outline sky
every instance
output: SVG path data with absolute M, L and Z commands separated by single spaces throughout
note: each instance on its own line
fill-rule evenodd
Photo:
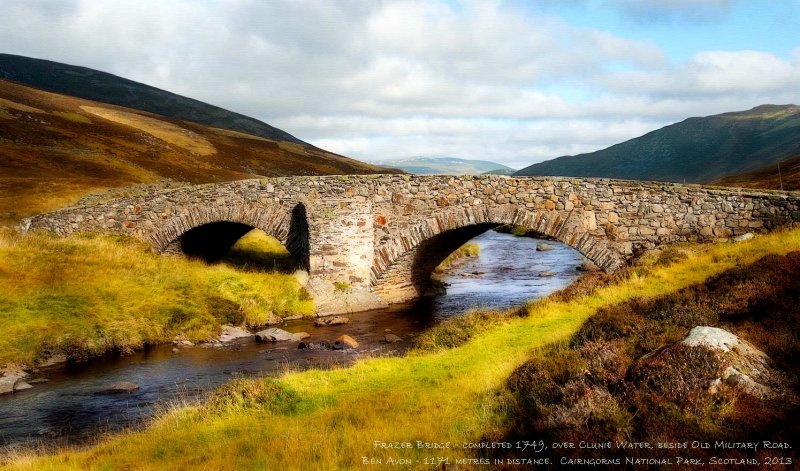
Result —
M 411 0 L 0 0 L 0 52 L 36 57 L 102 70 L 255 117 L 320 147 L 361 160 L 376 162 L 421 156 L 446 156 L 495 161 L 517 168 L 556 157 L 601 149 L 686 118 L 747 109 L 762 104 L 800 104 L 800 0 L 523 0 L 507 1 Z

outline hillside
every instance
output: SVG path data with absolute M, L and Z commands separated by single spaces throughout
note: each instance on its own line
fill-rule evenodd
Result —
M 716 180 L 711 183 L 724 186 L 730 186 L 765 189 L 781 189 L 795 191 L 800 189 L 800 155 L 798 155 L 780 162 L 780 173 L 777 163 L 771 163 L 748 172 L 730 175 Z
M 292 142 L 308 146 L 310 145 L 281 130 L 255 119 L 173 93 L 97 70 L 50 61 L 8 54 L 0 54 L 0 78 L 56 93 L 125 107 L 239 132 L 275 140 Z
M 473 160 L 450 157 L 418 157 L 413 158 L 381 162 L 380 165 L 387 167 L 400 169 L 406 172 L 415 174 L 426 175 L 446 174 L 457 175 L 498 174 L 509 175 L 514 172 L 514 169 L 498 163 L 480 160 Z
M 727 113 L 705 117 L 690 118 L 602 150 L 573 156 L 566 156 L 535 164 L 518 171 L 515 175 L 539 175 L 618 178 L 628 179 L 702 183 L 710 182 L 728 175 L 744 173 L 800 154 L 800 105 L 762 105 L 747 111 Z
M 385 169 L 344 157 L 294 141 L 271 139 L 122 107 L 48 92 L 0 79 L 0 184 L 0 225 L 12 223 L 26 216 L 73 203 L 89 193 L 140 184 L 164 184 L 162 180 L 171 180 L 170 185 L 224 181 L 262 176 L 383 173 Z

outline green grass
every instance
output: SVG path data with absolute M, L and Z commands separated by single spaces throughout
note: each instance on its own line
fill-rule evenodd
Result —
M 194 341 L 209 339 L 217 334 L 221 323 L 247 324 L 253 326 L 264 324 L 272 312 L 278 315 L 312 314 L 314 305 L 293 275 L 258 272 L 245 272 L 223 264 L 211 266 L 199 261 L 156 255 L 143 243 L 109 236 L 83 235 L 61 238 L 41 233 L 21 235 L 9 229 L 0 229 L 0 333 L 0 364 L 13 363 L 33 364 L 37 360 L 60 352 L 77 359 L 114 349 L 124 351 L 141 347 L 145 344 L 170 341 L 179 332 Z
M 417 351 L 404 358 L 379 358 L 360 361 L 351 367 L 326 371 L 314 370 L 287 374 L 277 379 L 240 380 L 229 385 L 202 406 L 180 407 L 164 414 L 143 432 L 122 434 L 105 439 L 88 450 L 62 451 L 54 455 L 18 454 L 10 458 L 10 469 L 321 469 L 361 469 L 361 457 L 402 457 L 421 462 L 404 468 L 424 468 L 422 459 L 435 454 L 423 449 L 389 450 L 375 449 L 374 441 L 451 441 L 457 448 L 447 453 L 451 458 L 473 455 L 460 444 L 504 435 L 507 426 L 505 384 L 517 367 L 554 345 L 567 344 L 583 323 L 600 309 L 637 297 L 650 297 L 674 292 L 741 264 L 748 264 L 770 253 L 784 254 L 800 248 L 800 230 L 760 237 L 746 243 L 709 245 L 686 248 L 686 258 L 667 264 L 631 270 L 630 276 L 612 284 L 572 296 L 556 296 L 527 306 L 526 316 L 511 316 L 454 348 L 437 348 L 433 353 Z
M 455 262 L 464 258 L 477 257 L 480 251 L 480 247 L 477 243 L 469 242 L 463 245 L 448 255 L 433 271 L 438 273 L 442 272 L 450 268 L 453 264 Z

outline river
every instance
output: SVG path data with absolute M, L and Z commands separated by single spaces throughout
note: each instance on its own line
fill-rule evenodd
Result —
M 85 443 L 103 433 L 142 425 L 150 417 L 171 404 L 196 400 L 212 389 L 234 378 L 273 375 L 288 370 L 346 364 L 360 357 L 380 355 L 403 355 L 416 335 L 435 323 L 473 308 L 502 309 L 517 306 L 565 287 L 577 277 L 576 267 L 584 260 L 578 252 L 560 243 L 489 231 L 471 240 L 480 246 L 480 255 L 457 264 L 444 277 L 448 292 L 408 305 L 396 305 L 384 310 L 350 314 L 350 324 L 316 328 L 310 320 L 289 321 L 279 327 L 292 332 L 306 331 L 312 335 L 311 341 L 334 340 L 343 333 L 354 337 L 360 344 L 357 349 L 337 351 L 297 349 L 297 343 L 258 344 L 252 340 L 243 340 L 221 347 L 202 347 L 182 348 L 176 354 L 170 344 L 124 356 L 109 356 L 79 364 L 47 368 L 31 378 L 44 377 L 48 382 L 36 383 L 32 389 L 0 397 L 0 448 L 37 444 L 64 445 Z M 101 395 L 96 393 L 117 381 L 130 381 L 141 387 L 131 394 Z M 387 330 L 401 337 L 402 341 L 387 345 L 382 340 Z M 551 245 L 553 250 L 537 252 L 536 245 L 541 242 Z

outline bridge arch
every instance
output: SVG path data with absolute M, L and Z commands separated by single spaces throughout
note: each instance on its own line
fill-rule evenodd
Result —
M 305 205 L 299 202 L 293 206 L 270 203 L 257 203 L 219 206 L 194 206 L 182 209 L 179 216 L 169 219 L 148 237 L 155 249 L 162 253 L 180 253 L 213 261 L 221 257 L 243 236 L 252 229 L 259 229 L 278 240 L 300 264 L 304 268 L 308 271 L 310 246 L 309 241 L 309 229 Z
M 534 211 L 514 205 L 483 206 L 479 205 L 466 208 L 454 208 L 439 212 L 413 226 L 379 248 L 374 264 L 372 284 L 373 290 L 388 302 L 398 302 L 419 297 L 428 286 L 431 272 L 450 253 L 475 236 L 500 225 L 514 225 L 559 241 L 573 248 L 607 272 L 612 272 L 626 263 L 619 246 L 600 232 L 588 229 L 583 211 L 575 210 L 565 217 L 557 211 L 546 210 Z

